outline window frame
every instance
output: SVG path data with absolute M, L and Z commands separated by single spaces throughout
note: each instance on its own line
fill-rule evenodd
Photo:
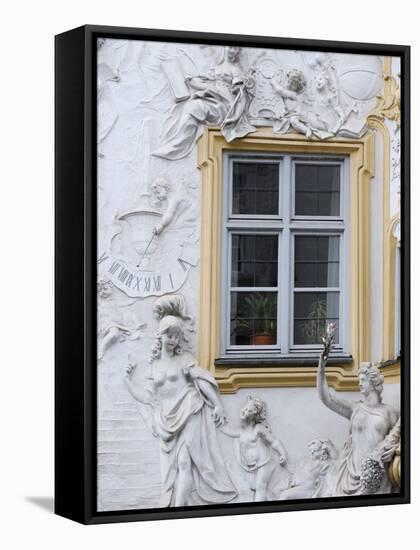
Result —
M 340 236 L 339 317 L 339 343 L 334 345 L 331 356 L 341 356 L 349 352 L 349 329 L 348 325 L 349 309 L 348 272 L 349 252 L 349 206 L 345 207 L 349 202 L 349 157 L 344 154 L 313 154 L 288 152 L 248 151 L 224 151 L 222 157 L 222 206 L 220 295 L 221 299 L 220 316 L 220 358 L 270 358 L 274 359 L 307 357 L 319 352 L 321 345 L 293 345 L 294 303 L 295 288 L 293 283 L 294 265 L 294 244 L 296 235 L 336 235 Z M 239 287 L 241 292 L 275 292 L 277 296 L 277 344 L 268 346 L 242 345 L 230 345 L 231 319 L 231 297 L 233 290 L 231 283 L 232 257 L 232 238 L 233 234 L 274 234 L 278 236 L 278 263 L 283 255 L 289 258 L 288 269 L 277 269 L 277 287 Z M 233 214 L 233 162 L 266 162 L 279 164 L 279 208 L 278 215 L 257 215 Z M 304 216 L 295 214 L 295 166 L 300 163 L 309 164 L 340 165 L 340 216 Z M 312 292 L 322 292 L 324 289 L 313 287 Z M 287 295 L 285 306 L 280 297 Z

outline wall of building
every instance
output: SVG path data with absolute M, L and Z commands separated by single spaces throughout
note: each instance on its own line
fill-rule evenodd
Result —
M 200 297 L 200 172 L 197 168 L 197 152 L 195 146 L 182 158 L 175 160 L 154 155 L 165 139 L 176 102 L 182 91 L 180 75 L 211 74 L 211 67 L 217 66 L 224 54 L 222 47 L 118 40 L 105 40 L 98 49 L 98 351 L 98 510 L 113 510 L 157 506 L 160 491 L 159 442 L 151 433 L 147 421 L 147 408 L 136 403 L 122 383 L 127 363 L 137 363 L 134 382 L 143 386 L 148 375 L 150 352 L 159 322 L 153 317 L 153 304 L 159 295 L 180 292 L 186 298 L 189 313 L 193 319 L 190 334 L 192 353 L 196 352 Z M 290 469 L 306 454 L 306 442 L 317 436 L 330 438 L 339 449 L 348 436 L 348 422 L 329 411 L 320 402 L 314 388 L 252 388 L 221 396 L 229 422 L 232 426 L 239 424 L 239 411 L 247 394 L 260 396 L 267 404 L 269 425 L 288 450 Z M 375 106 L 383 85 L 383 60 L 374 56 L 353 56 L 339 54 L 331 56 L 331 68 L 339 83 L 342 105 L 348 116 L 337 132 L 339 136 L 361 136 L 366 129 L 366 116 Z M 376 151 L 375 172 L 371 187 L 371 282 L 372 360 L 382 360 L 383 279 L 382 266 L 383 153 L 386 143 L 378 136 Z M 278 70 L 301 69 L 311 84 L 326 61 L 312 53 L 246 49 L 240 54 L 243 68 L 257 67 L 254 114 L 262 117 L 264 109 L 273 108 L 273 93 L 270 81 Z M 398 213 L 399 160 L 398 137 L 395 122 L 387 122 L 390 129 L 392 152 L 391 163 L 390 214 Z M 230 473 L 240 490 L 240 500 L 248 500 L 250 496 L 246 480 L 236 462 L 232 441 L 221 433 L 220 440 Z M 384 402 L 399 407 L 399 384 L 385 385 Z M 175 214 L 159 236 L 153 237 L 153 228 L 169 209 L 171 204 Z M 163 201 L 154 192 L 152 183 L 162 177 L 171 184 Z M 357 401 L 359 394 L 342 392 L 343 396 Z M 267 126 L 267 120 L 260 118 L 259 123 Z M 396 75 L 399 69 L 394 63 L 393 70 Z M 278 483 L 284 482 L 280 471 Z

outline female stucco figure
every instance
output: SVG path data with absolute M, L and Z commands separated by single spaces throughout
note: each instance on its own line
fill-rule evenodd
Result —
M 359 370 L 359 382 L 361 398 L 359 402 L 350 401 L 332 394 L 328 387 L 325 372 L 325 366 L 334 335 L 335 326 L 329 325 L 324 342 L 324 349 L 319 360 L 317 379 L 318 394 L 322 402 L 333 411 L 350 421 L 350 435 L 339 455 L 338 459 L 331 470 L 332 496 L 343 496 L 369 493 L 382 494 L 391 492 L 392 486 L 385 466 L 390 463 L 397 447 L 387 437 L 399 420 L 399 412 L 391 406 L 382 403 L 383 377 L 378 368 L 370 363 L 361 363 Z
M 189 98 L 175 105 L 170 115 L 162 135 L 163 146 L 153 152 L 154 155 L 168 159 L 174 160 L 183 158 L 189 154 L 193 147 L 201 126 L 205 124 L 220 126 L 225 139 L 229 142 L 236 138 L 242 137 L 256 130 L 249 122 L 246 113 L 255 83 L 250 70 L 247 75 L 240 63 L 241 48 L 234 46 L 224 47 L 223 59 L 206 75 L 188 76 L 185 79 L 191 93 Z
M 182 318 L 168 314 L 161 319 L 155 345 L 152 350 L 149 375 L 146 388 L 140 388 L 133 384 L 132 377 L 136 365 L 128 365 L 125 380 L 131 395 L 140 402 L 150 406 L 150 422 L 153 433 L 160 441 L 162 485 L 160 506 L 181 506 L 199 504 L 228 503 L 238 495 L 227 472 L 217 440 L 217 428 L 224 424 L 225 420 L 216 382 L 210 373 L 200 368 L 192 355 L 181 347 L 185 337 Z

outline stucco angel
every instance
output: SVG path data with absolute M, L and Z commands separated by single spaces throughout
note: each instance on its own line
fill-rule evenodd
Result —
M 150 189 L 152 194 L 152 199 L 151 201 L 153 206 L 163 211 L 163 215 L 159 222 L 154 229 L 154 234 L 159 235 L 173 222 L 189 209 L 191 209 L 193 202 L 187 195 L 181 183 L 174 193 L 171 182 L 167 178 L 161 177 L 157 177 L 153 182 Z
M 249 487 L 254 493 L 254 501 L 265 501 L 269 499 L 269 484 L 278 466 L 285 467 L 287 459 L 287 452 L 281 441 L 274 437 L 266 422 L 266 405 L 262 400 L 249 395 L 240 413 L 241 428 L 236 430 L 226 426 L 221 430 L 230 437 L 237 439 L 236 444 L 237 456 L 239 464 L 248 474 Z
M 274 76 L 271 82 L 273 88 L 279 97 L 277 98 L 284 103 L 284 113 L 282 117 L 273 123 L 273 131 L 282 134 L 293 130 L 310 138 L 313 134 L 318 136 L 323 137 L 323 133 L 328 131 L 327 125 L 318 114 L 311 109 L 311 104 L 307 95 L 307 80 L 303 72 L 298 69 L 293 69 L 287 72 L 286 79 L 284 83 L 280 80 L 280 73 Z

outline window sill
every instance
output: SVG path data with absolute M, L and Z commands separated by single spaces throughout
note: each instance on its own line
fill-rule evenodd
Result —
M 299 355 L 295 354 L 292 356 L 251 356 L 225 356 L 215 359 L 214 363 L 216 367 L 232 367 L 236 366 L 247 367 L 256 367 L 260 366 L 269 367 L 283 367 L 300 365 L 305 366 L 318 366 L 319 355 Z M 351 364 L 353 361 L 353 356 L 346 354 L 330 356 L 327 362 L 327 365 L 336 365 Z
M 312 353 L 281 356 L 273 354 L 269 355 L 251 355 L 222 356 L 213 361 L 213 371 L 221 393 L 236 393 L 240 388 L 279 387 L 285 388 L 296 387 L 316 387 L 319 353 Z M 355 391 L 359 388 L 358 384 L 357 367 L 352 356 L 348 354 L 337 353 L 328 359 L 327 366 L 327 377 L 329 386 L 339 391 Z

